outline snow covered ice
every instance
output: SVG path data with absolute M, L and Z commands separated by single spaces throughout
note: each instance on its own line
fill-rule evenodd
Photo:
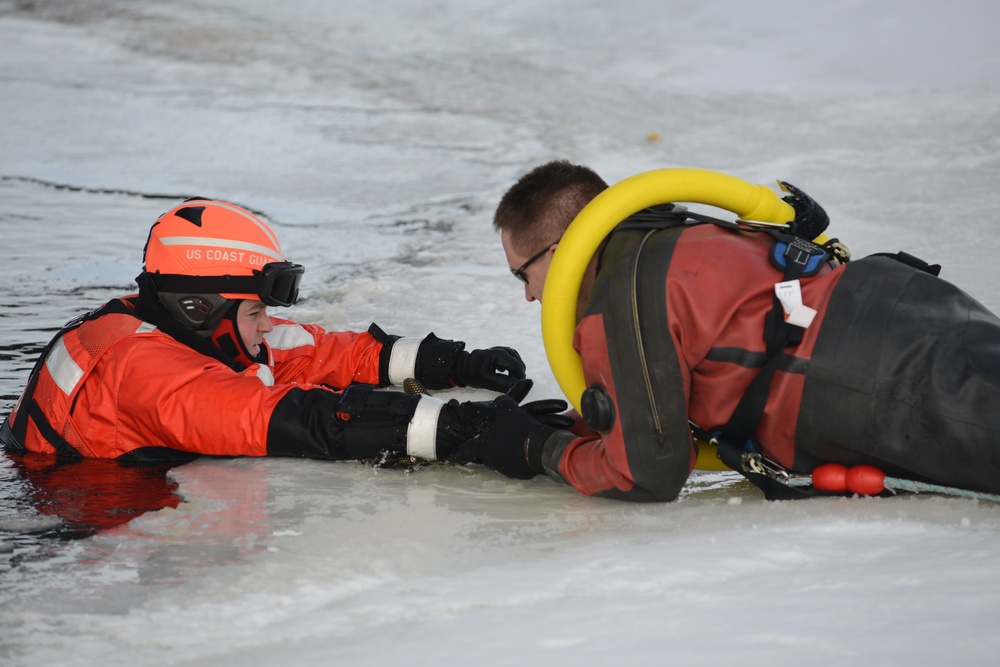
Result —
M 459 338 L 474 346 L 510 344 L 527 360 L 536 399 L 560 394 L 541 347 L 538 309 L 510 277 L 490 219 L 500 195 L 524 170 L 560 157 L 592 166 L 611 182 L 654 168 L 712 168 L 759 184 L 788 179 L 826 206 L 836 235 L 858 256 L 902 249 L 945 267 L 942 274 L 994 310 L 1000 310 L 1000 42 L 1000 5 L 983 1 L 834 0 L 824 3 L 653 0 L 508 2 L 476 0 L 350 2 L 234 0 L 0 0 L 0 333 L 0 412 L 9 411 L 41 346 L 64 321 L 132 288 L 148 226 L 178 199 L 197 194 L 231 200 L 260 212 L 274 223 L 289 259 L 306 265 L 303 301 L 287 313 L 337 329 L 364 329 L 373 321 L 393 333 Z M 588 498 L 544 478 L 518 483 L 479 467 L 427 466 L 410 472 L 346 463 L 288 460 L 200 460 L 169 472 L 183 501 L 89 538 L 65 541 L 30 537 L 55 521 L 17 499 L 21 481 L 0 458 L 0 661 L 5 665 L 609 664 L 617 660 L 648 664 L 989 665 L 1000 650 L 1000 506 L 936 496 L 769 503 L 735 474 L 697 473 L 676 504 L 638 505 Z M 487 398 L 488 393 L 451 391 L 444 397 Z

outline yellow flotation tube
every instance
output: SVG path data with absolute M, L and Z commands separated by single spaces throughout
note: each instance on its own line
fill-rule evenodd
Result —
M 579 412 L 582 395 L 586 387 L 581 360 L 572 343 L 576 324 L 576 309 L 581 284 L 586 268 L 602 242 L 620 222 L 635 213 L 651 206 L 667 203 L 695 203 L 709 205 L 735 213 L 740 219 L 763 222 L 784 223 L 794 219 L 794 209 L 769 188 L 714 171 L 690 168 L 669 168 L 641 173 L 614 184 L 596 197 L 578 214 L 561 239 L 554 255 L 545 283 L 542 302 L 542 331 L 546 354 L 557 381 L 569 401 Z M 716 456 L 715 447 L 699 440 L 699 453 L 696 468 L 706 470 L 728 470 Z M 817 243 L 826 240 L 819 236 Z

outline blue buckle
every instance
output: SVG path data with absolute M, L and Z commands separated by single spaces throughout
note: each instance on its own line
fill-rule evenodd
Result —
M 770 249 L 770 261 L 776 268 L 788 274 L 791 266 L 793 274 L 799 277 L 811 276 L 817 272 L 821 267 L 828 254 L 824 249 L 802 238 L 793 237 L 789 242 L 775 238 Z

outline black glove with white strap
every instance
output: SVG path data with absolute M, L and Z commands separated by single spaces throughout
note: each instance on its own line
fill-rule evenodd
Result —
M 481 388 L 503 393 L 508 391 L 520 380 L 526 379 L 525 366 L 517 351 L 509 347 L 495 347 L 465 351 L 465 342 L 441 339 L 432 333 L 422 339 L 390 336 L 373 324 L 368 331 L 385 346 L 381 363 L 384 370 L 383 375 L 391 385 L 401 385 L 406 378 L 415 378 L 424 386 L 430 389 L 444 389 L 455 386 Z
M 472 439 L 492 426 L 496 422 L 497 406 L 493 401 L 472 402 L 442 401 L 429 395 L 379 390 L 373 386 L 357 384 L 338 392 L 317 388 L 293 388 L 285 394 L 272 411 L 267 434 L 267 455 L 339 460 L 363 460 L 405 455 L 431 461 L 449 459 L 457 446 Z M 508 400 L 517 403 L 526 396 L 532 385 L 531 380 L 521 380 L 511 388 Z

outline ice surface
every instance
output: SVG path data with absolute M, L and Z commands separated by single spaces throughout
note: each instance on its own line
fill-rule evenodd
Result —
M 593 166 L 611 182 L 648 169 L 681 166 L 715 169 L 762 184 L 787 179 L 823 203 L 833 218 L 832 230 L 858 255 L 903 249 L 945 266 L 943 275 L 1000 311 L 997 215 L 1000 205 L 1000 5 L 985 1 L 844 0 L 819 3 L 654 0 L 498 2 L 184 0 L 0 2 L 0 261 L 1 409 L 9 409 L 40 346 L 63 321 L 131 288 L 150 221 L 181 197 L 202 194 L 240 202 L 273 220 L 289 257 L 307 266 L 303 300 L 290 315 L 334 328 L 365 328 L 372 320 L 394 333 L 462 338 L 472 345 L 508 344 L 520 349 L 536 382 L 533 398 L 559 394 L 540 345 L 538 311 L 510 278 L 489 220 L 498 197 L 522 172 L 559 156 Z M 586 498 L 545 478 L 516 483 L 477 467 L 431 466 L 408 472 L 347 463 L 280 460 L 198 461 L 170 472 L 186 501 L 85 540 L 31 541 L 52 519 L 29 509 L 6 521 L 0 567 L 0 663 L 14 665 L 580 664 L 773 664 L 777 661 L 843 665 L 994 664 L 1000 618 L 1000 512 L 992 504 L 932 496 L 769 503 L 733 474 L 697 474 L 679 503 L 646 506 Z

